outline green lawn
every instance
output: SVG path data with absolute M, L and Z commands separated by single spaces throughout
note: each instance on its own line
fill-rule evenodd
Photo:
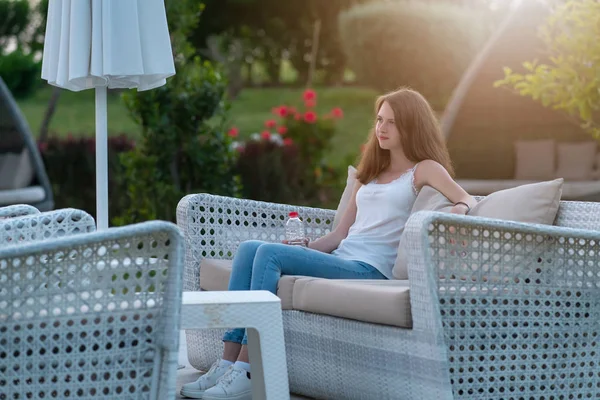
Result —
M 63 89 L 50 128 L 51 134 L 57 134 L 61 136 L 65 136 L 70 133 L 74 136 L 84 136 L 93 135 L 95 131 L 95 106 L 94 101 L 95 95 L 93 90 L 87 90 L 79 92 L 73 92 Z M 116 95 L 108 95 L 108 131 L 112 134 L 126 133 L 134 138 L 139 135 L 139 129 L 134 122 L 128 115 L 120 96 Z M 37 91 L 34 96 L 17 102 L 35 136 L 39 135 L 39 130 L 52 90 L 48 85 L 43 89 Z
M 377 92 L 368 89 L 343 87 L 345 88 L 317 88 L 318 99 L 317 112 L 327 112 L 334 107 L 341 107 L 345 114 L 338 126 L 333 143 L 333 149 L 330 156 L 333 164 L 342 167 L 341 163 L 349 156 L 356 156 L 360 145 L 364 140 L 373 120 L 373 105 Z M 301 106 L 302 89 L 278 88 L 268 88 L 266 89 L 245 89 L 233 103 L 230 114 L 231 124 L 239 128 L 243 137 L 261 131 L 265 120 L 272 118 L 271 108 L 283 104 Z M 95 130 L 94 113 L 94 91 L 71 92 L 63 90 L 50 129 L 51 133 L 66 136 L 69 132 L 75 136 L 93 135 Z M 134 138 L 139 136 L 140 129 L 128 115 L 122 101 L 118 95 L 109 95 L 108 110 L 108 124 L 109 134 L 114 135 L 124 133 Z M 52 89 L 48 87 L 37 92 L 35 96 L 18 102 L 33 132 L 37 135 Z

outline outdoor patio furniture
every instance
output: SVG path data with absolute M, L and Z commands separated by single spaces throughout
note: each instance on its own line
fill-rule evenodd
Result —
M 39 214 L 40 212 L 38 209 L 32 206 L 24 204 L 14 205 L 10 206 L 0 207 L 0 218 L 10 218 L 28 215 L 35 214 Z
M 284 276 L 279 282 L 278 295 L 282 300 L 284 331 L 291 392 L 322 399 L 509 399 L 589 398 L 600 396 L 600 365 L 597 361 L 600 327 L 600 203 L 562 202 L 554 225 L 536 225 L 433 212 L 419 212 L 411 216 L 404 233 L 408 246 L 408 281 L 338 281 L 305 277 Z M 289 211 L 296 210 L 303 216 L 312 240 L 330 231 L 334 211 L 229 198 L 204 194 L 183 197 L 178 206 L 178 224 L 183 230 L 186 243 L 184 290 L 226 290 L 233 254 L 242 240 L 255 239 L 277 242 L 284 238 L 284 222 Z M 206 369 L 221 354 L 223 330 L 187 331 L 188 359 L 195 368 Z
M 191 330 L 240 327 L 248 327 L 247 331 L 251 366 L 253 399 L 280 400 L 289 399 L 289 388 L 288 384 L 280 298 L 267 291 L 214 291 L 212 292 L 184 292 L 181 314 L 181 329 Z
M 13 399 L 45 398 L 170 399 L 175 398 L 175 389 L 181 302 L 183 242 L 180 232 L 173 224 L 157 221 L 144 223 L 52 240 L 6 247 L 0 250 L 0 398 Z
M 81 210 L 67 208 L 41 213 L 32 214 L 8 219 L 0 219 L 0 248 L 13 245 L 18 245 L 30 242 L 39 242 L 77 234 L 88 233 L 95 231 L 95 222 L 92 216 Z
M 458 179 L 457 182 L 464 190 L 471 194 L 476 195 L 485 196 L 498 191 L 538 182 L 531 180 L 501 179 Z M 563 187 L 562 200 L 590 201 L 595 202 L 600 201 L 600 180 L 586 180 L 584 181 L 565 181 Z
M 26 121 L 12 95 L 0 76 L 0 206 L 19 204 L 29 204 L 43 211 L 51 210 L 54 205 L 52 188 L 36 143 Z

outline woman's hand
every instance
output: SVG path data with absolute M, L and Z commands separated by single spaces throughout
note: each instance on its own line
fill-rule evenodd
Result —
M 450 211 L 452 213 L 462 215 L 466 215 L 469 210 L 469 209 L 465 204 L 459 203 L 455 205 L 454 205 Z
M 300 242 L 295 242 L 291 243 L 287 240 L 283 240 L 282 243 L 282 244 L 291 245 L 297 245 L 299 244 L 307 248 L 310 241 L 310 239 L 309 238 L 305 238 Z

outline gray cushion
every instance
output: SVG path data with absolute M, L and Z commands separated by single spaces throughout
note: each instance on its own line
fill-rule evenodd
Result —
M 555 220 L 558 210 L 562 192 L 563 178 L 550 181 L 535 183 L 504 190 L 493 193 L 483 199 L 469 212 L 469 216 L 475 216 L 529 223 L 551 225 Z M 418 195 L 411 212 L 428 211 L 449 212 L 453 205 L 444 195 L 431 187 L 425 186 Z M 408 279 L 407 241 L 403 235 L 400 241 L 397 258 L 393 270 L 394 277 L 398 279 Z
M 0 190 L 9 190 L 26 188 L 31 182 L 34 176 L 34 172 L 28 148 L 24 148 L 21 153 L 9 153 L 0 155 Z

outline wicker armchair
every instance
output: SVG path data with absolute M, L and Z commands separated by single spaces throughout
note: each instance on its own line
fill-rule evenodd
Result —
M 182 279 L 183 241 L 178 230 L 173 224 L 154 221 L 120 228 L 1 248 L 0 254 L 0 398 L 13 399 L 46 398 L 162 399 L 174 398 L 179 333 Z
M 89 214 L 84 211 L 76 209 L 61 209 L 42 213 L 37 213 L 6 219 L 0 219 L 0 248 L 12 245 L 18 245 L 30 242 L 44 241 L 61 237 L 84 233 L 89 233 L 95 231 L 95 221 Z
M 283 311 L 290 388 L 293 392 L 322 399 L 505 399 L 594 398 L 600 396 L 600 364 L 597 360 L 600 330 L 600 203 L 562 202 L 554 226 L 531 225 L 466 216 L 427 212 L 416 213 L 410 218 L 405 231 L 408 241 L 409 281 L 396 281 L 409 287 L 412 327 L 405 328 L 291 309 Z M 289 211 L 299 210 L 307 223 L 308 235 L 313 239 L 329 232 L 334 216 L 333 211 L 196 194 L 187 196 L 179 202 L 177 219 L 186 240 L 184 290 L 200 290 L 200 265 L 207 259 L 231 259 L 241 241 L 255 239 L 277 242 L 284 237 L 284 221 Z M 222 330 L 187 332 L 188 358 L 193 366 L 203 370 L 220 355 Z M 347 291 L 346 302 L 353 302 L 353 291 Z
M 0 207 L 0 219 L 17 217 L 26 215 L 39 214 L 40 212 L 38 209 L 30 205 L 22 204 L 14 205 L 10 206 Z

